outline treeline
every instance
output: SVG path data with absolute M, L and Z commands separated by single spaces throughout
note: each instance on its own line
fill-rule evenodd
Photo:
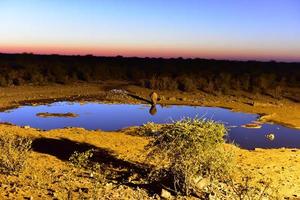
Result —
M 274 96 L 280 95 L 285 88 L 300 88 L 300 63 L 287 63 L 271 61 L 272 62 L 242 61 L 210 60 L 206 59 L 189 59 L 175 58 L 171 59 L 155 58 L 137 58 L 135 57 L 127 58 L 119 56 L 115 57 L 98 57 L 90 55 L 84 56 L 39 55 L 29 54 L 0 54 L 0 86 L 31 84 L 41 84 L 56 83 L 65 84 L 80 81 L 85 81 L 90 82 L 102 80 L 127 80 L 148 88 L 164 90 L 173 90 L 177 89 L 185 91 L 202 90 L 208 92 L 219 92 L 226 93 L 239 90 L 257 93 L 268 93 Z

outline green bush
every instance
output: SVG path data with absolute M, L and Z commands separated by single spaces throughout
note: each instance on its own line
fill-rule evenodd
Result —
M 91 161 L 94 155 L 95 150 L 93 149 L 91 149 L 83 152 L 78 152 L 76 151 L 70 156 L 69 160 L 72 165 L 78 168 L 79 168 L 94 172 L 99 172 L 101 169 L 101 167 L 99 163 Z
M 11 133 L 1 133 L 0 136 L 0 171 L 1 173 L 10 174 L 16 174 L 20 172 L 24 167 L 26 163 L 26 161 L 30 152 L 32 140 L 28 138 L 15 135 Z
M 88 166 L 90 163 L 90 158 L 94 157 L 93 156 L 93 151 L 95 150 L 91 149 L 89 150 L 88 150 L 84 152 L 78 152 L 76 151 L 70 156 L 69 160 L 72 164 L 73 165 L 80 168 L 84 168 Z
M 197 119 L 191 119 L 187 118 L 171 124 L 164 125 L 158 130 L 158 134 L 154 134 L 154 139 L 147 147 L 149 151 L 148 155 L 149 159 L 160 160 L 160 163 L 169 163 L 162 166 L 149 176 L 151 179 L 163 181 L 166 179 L 173 182 L 174 191 L 188 196 L 191 192 L 201 192 L 198 183 L 204 180 L 209 180 L 209 182 L 220 181 L 224 180 L 231 171 L 232 165 L 232 154 L 224 149 L 224 136 L 226 135 L 227 131 L 224 125 L 210 120 Z

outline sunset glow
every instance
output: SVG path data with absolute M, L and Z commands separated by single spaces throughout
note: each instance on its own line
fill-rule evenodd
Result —
M 59 54 L 84 55 L 88 54 L 108 56 L 122 55 L 127 56 L 152 57 L 197 57 L 223 59 L 300 61 L 300 2 L 296 0 L 255 0 L 247 2 L 238 0 L 206 1 L 191 0 L 187 1 L 149 1 L 141 0 L 123 1 L 119 0 L 113 1 L 106 0 L 100 1 L 93 0 L 61 1 L 57 0 L 49 1 L 27 0 L 29 1 L 5 0 L 0 2 L 0 18 L 2 22 L 0 29 L 0 52 L 9 53 L 16 53 L 29 52 L 43 54 Z

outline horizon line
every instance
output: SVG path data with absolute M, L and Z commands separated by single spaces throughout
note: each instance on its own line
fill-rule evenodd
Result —
M 199 59 L 200 60 L 205 60 L 226 61 L 230 61 L 235 62 L 233 61 L 240 62 L 263 62 L 268 63 L 272 62 L 279 63 L 291 63 L 300 64 L 300 60 L 296 60 L 290 61 L 285 60 L 265 59 L 246 59 L 240 58 L 242 59 L 232 58 L 213 58 L 197 57 L 193 56 L 189 57 L 183 56 L 178 56 L 174 57 L 170 56 L 128 56 L 119 54 L 113 55 L 102 55 L 88 54 L 90 53 L 84 54 L 78 54 L 64 53 L 66 54 L 58 53 L 45 53 L 25 52 L 1 52 L 0 50 L 0 54 L 15 55 L 23 55 L 27 54 L 27 55 L 48 56 L 72 56 L 77 57 L 75 56 L 85 57 L 89 57 L 87 56 L 93 57 L 97 57 L 102 58 L 100 57 L 111 58 L 115 58 L 120 57 L 125 58 L 129 58 L 150 59 L 167 59 L 165 60 L 172 59 L 195 60 Z

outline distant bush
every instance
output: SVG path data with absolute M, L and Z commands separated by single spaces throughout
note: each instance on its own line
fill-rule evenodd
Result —
M 179 89 L 187 92 L 199 89 L 209 93 L 216 93 L 214 92 L 229 94 L 234 91 L 244 91 L 253 93 L 268 94 L 269 90 L 273 90 L 275 85 L 281 85 L 283 92 L 291 88 L 292 93 L 297 93 L 294 88 L 300 88 L 300 76 L 299 63 L 264 62 L 248 61 L 236 61 L 193 59 L 134 58 L 115 57 L 75 56 L 43 55 L 23 54 L 0 54 L 0 86 L 32 84 L 43 84 L 56 83 L 65 84 L 78 81 L 93 82 L 101 80 L 120 80 L 138 84 L 144 87 L 157 90 L 175 90 Z M 282 98 L 282 94 L 274 91 L 276 97 L 278 93 Z
M 154 139 L 147 147 L 149 150 L 148 158 L 156 160 L 160 160 L 160 163 L 168 163 L 167 165 L 153 172 L 150 177 L 153 179 L 162 181 L 167 179 L 173 183 L 174 190 L 178 193 L 188 195 L 192 192 L 200 192 L 201 188 L 198 187 L 198 182 L 207 179 L 211 182 L 216 181 L 222 181 L 231 171 L 232 157 L 231 153 L 224 150 L 224 139 L 223 139 L 227 132 L 223 124 L 220 124 L 210 120 L 192 119 L 187 118 L 171 124 L 164 125 L 158 130 L 158 134 L 154 134 Z
M 208 84 L 207 85 L 203 87 L 203 91 L 210 93 L 214 93 L 215 91 L 215 85 L 213 81 L 212 80 L 208 81 Z
M 272 97 L 276 99 L 280 99 L 282 98 L 283 90 L 281 86 L 275 86 L 275 88 L 269 89 L 267 92 L 268 94 L 272 96 Z
M 147 88 L 159 90 L 176 90 L 178 89 L 178 85 L 177 81 L 169 77 L 161 77 L 159 78 L 155 76 L 154 76 L 150 79 L 143 79 L 139 81 L 140 85 Z
M 46 81 L 44 77 L 41 73 L 38 72 L 34 72 L 29 74 L 29 78 L 28 78 L 31 83 L 40 85 L 41 84 L 42 84 Z
M 1 173 L 10 174 L 16 174 L 20 172 L 24 167 L 26 163 L 26 161 L 30 152 L 32 140 L 28 138 L 15 135 L 12 133 L 1 133 L 0 136 L 0 171 Z
M 0 87 L 4 87 L 8 86 L 8 83 L 5 77 L 1 76 L 0 77 Z
M 191 78 L 187 77 L 182 77 L 184 78 L 180 78 L 179 81 L 179 89 L 183 91 L 189 92 L 197 90 L 196 84 L 194 82 Z

